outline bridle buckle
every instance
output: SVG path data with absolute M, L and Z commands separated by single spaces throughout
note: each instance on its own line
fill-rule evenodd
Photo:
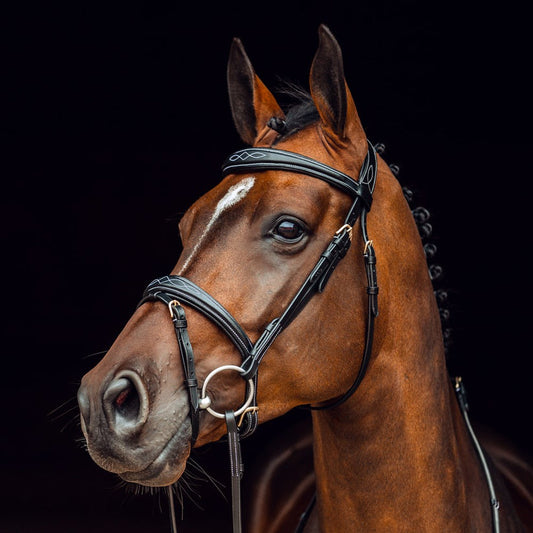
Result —
M 251 406 L 247 408 L 241 413 L 241 414 L 240 418 L 237 425 L 238 425 L 239 429 L 242 426 L 244 419 L 247 413 L 251 412 L 255 412 L 259 411 L 259 407 L 257 406 Z
M 339 228 L 336 232 L 335 235 L 339 235 L 340 234 L 344 231 L 346 231 L 348 234 L 350 241 L 352 241 L 352 237 L 353 229 L 349 224 L 345 224 Z
M 173 320 L 174 317 L 174 314 L 173 307 L 180 306 L 181 306 L 180 302 L 177 300 L 173 300 L 168 303 L 168 308 L 170 315 L 170 316 Z

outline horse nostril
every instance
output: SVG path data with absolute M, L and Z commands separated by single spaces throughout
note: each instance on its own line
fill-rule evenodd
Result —
M 136 429 L 143 425 L 146 420 L 148 407 L 148 398 L 146 390 L 139 377 L 132 373 L 128 372 L 113 380 L 104 393 L 103 401 L 104 407 L 109 423 L 115 426 L 116 429 Z
M 119 415 L 127 419 L 136 419 L 139 412 L 140 402 L 139 397 L 132 383 L 124 377 L 119 381 L 124 382 L 124 389 L 118 394 L 114 400 L 114 405 L 116 410 Z

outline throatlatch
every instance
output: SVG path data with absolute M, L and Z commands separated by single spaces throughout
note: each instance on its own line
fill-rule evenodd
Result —
M 149 284 L 139 305 L 147 301 L 161 301 L 168 306 L 174 324 L 182 361 L 189 398 L 192 431 L 191 449 L 198 435 L 200 409 L 206 409 L 211 415 L 226 419 L 231 462 L 234 533 L 240 533 L 240 480 L 242 476 L 242 463 L 240 459 L 240 439 L 253 433 L 257 426 L 257 409 L 256 401 L 258 368 L 268 349 L 283 330 L 289 325 L 305 306 L 312 296 L 323 291 L 334 270 L 350 248 L 354 223 L 359 219 L 365 247 L 363 253 L 367 278 L 368 312 L 364 353 L 358 373 L 352 386 L 340 397 L 327 404 L 309 408 L 322 409 L 334 407 L 347 400 L 355 391 L 364 377 L 371 353 L 375 318 L 378 314 L 377 295 L 376 257 L 373 245 L 367 234 L 366 216 L 371 207 L 377 174 L 377 156 L 373 145 L 368 141 L 368 150 L 357 180 L 329 166 L 297 153 L 271 148 L 249 148 L 238 151 L 229 156 L 222 166 L 222 175 L 245 173 L 266 170 L 279 170 L 299 173 L 323 180 L 354 198 L 343 225 L 339 228 L 296 294 L 281 315 L 269 323 L 254 345 L 234 317 L 216 300 L 193 282 L 181 276 L 171 275 L 156 279 Z M 190 306 L 203 314 L 217 325 L 229 337 L 240 353 L 243 361 L 241 366 L 225 365 L 214 370 L 205 379 L 200 399 L 194 367 L 194 357 L 187 330 L 187 324 L 182 303 Z M 213 410 L 206 389 L 208 382 L 214 374 L 227 369 L 238 371 L 247 384 L 247 398 L 243 406 L 235 412 L 227 410 L 223 415 Z M 234 418 L 240 414 L 241 418 L 238 424 Z

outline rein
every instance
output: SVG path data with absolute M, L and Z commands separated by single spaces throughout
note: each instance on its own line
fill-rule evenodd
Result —
M 232 479 L 233 531 L 237 533 L 242 531 L 240 512 L 240 481 L 243 470 L 240 451 L 240 439 L 251 435 L 258 425 L 256 396 L 258 368 L 268 349 L 279 335 L 295 318 L 315 294 L 322 292 L 335 268 L 348 251 L 351 244 L 353 227 L 358 219 L 365 244 L 363 255 L 368 284 L 368 317 L 366 329 L 365 346 L 359 371 L 351 387 L 341 396 L 324 405 L 306 407 L 317 410 L 335 407 L 348 399 L 355 391 L 365 375 L 371 353 L 375 318 L 378 314 L 377 298 L 378 294 L 375 253 L 372 242 L 368 237 L 366 225 L 366 214 L 370 210 L 377 174 L 377 159 L 375 147 L 367 140 L 368 149 L 357 180 L 329 166 L 297 153 L 269 148 L 250 148 L 237 151 L 228 157 L 221 168 L 223 176 L 233 173 L 244 173 L 266 170 L 281 170 L 305 174 L 322 180 L 350 195 L 354 199 L 343 224 L 337 231 L 296 294 L 280 316 L 268 324 L 256 343 L 252 342 L 234 317 L 218 302 L 204 290 L 185 277 L 170 275 L 155 279 L 147 287 L 138 306 L 148 301 L 161 301 L 167 305 L 173 322 L 180 352 L 189 399 L 191 424 L 191 450 L 198 436 L 200 410 L 206 409 L 212 415 L 226 420 Z M 187 322 L 182 302 L 200 312 L 220 327 L 240 352 L 243 361 L 241 366 L 225 365 L 214 370 L 205 379 L 200 398 L 194 364 L 194 356 L 187 329 Z M 222 414 L 210 409 L 211 402 L 206 389 L 207 383 L 216 373 L 228 370 L 236 370 L 247 383 L 247 399 L 240 409 Z M 172 530 L 176 533 L 175 521 L 171 505 Z

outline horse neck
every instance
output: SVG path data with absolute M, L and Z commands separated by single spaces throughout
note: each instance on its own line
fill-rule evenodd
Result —
M 447 373 L 438 311 L 423 254 L 414 223 L 393 220 L 391 202 L 379 204 L 380 190 L 375 195 L 376 220 L 383 221 L 388 229 L 399 226 L 404 238 L 380 241 L 379 223 L 373 225 L 371 237 L 377 234 L 378 276 L 380 287 L 380 311 L 371 363 L 362 384 L 347 402 L 330 410 L 313 412 L 313 424 L 317 503 L 322 532 L 356 530 L 358 526 L 369 531 L 465 531 L 471 523 L 490 525 L 489 498 L 476 454 L 468 438 Z M 410 247 L 406 241 L 410 231 L 415 246 Z M 380 177 L 386 184 L 388 177 Z M 354 354 L 354 362 L 361 356 Z

